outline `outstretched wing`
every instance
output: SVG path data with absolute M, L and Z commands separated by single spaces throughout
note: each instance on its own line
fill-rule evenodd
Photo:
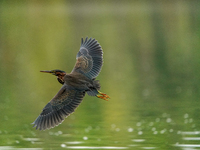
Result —
M 85 92 L 78 91 L 71 87 L 65 84 L 64 84 L 60 90 L 50 102 L 43 108 L 42 112 L 38 117 L 33 123 L 35 125 L 32 127 L 36 127 L 36 129 L 38 129 L 43 130 L 52 128 L 58 125 L 68 116 L 76 109 L 83 99 L 84 95 L 85 97 Z
M 96 40 L 91 38 L 90 37 L 89 41 L 87 37 L 84 42 L 82 37 L 81 46 L 79 51 L 77 54 L 76 58 L 77 60 L 74 68 L 71 73 L 76 72 L 82 73 L 83 74 L 89 78 L 92 79 L 98 76 L 99 72 L 100 73 L 103 62 L 103 53 L 102 49 L 100 45 Z

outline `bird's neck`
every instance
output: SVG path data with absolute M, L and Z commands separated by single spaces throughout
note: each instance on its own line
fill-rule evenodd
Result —
M 64 78 L 66 74 L 67 73 L 61 73 L 63 74 L 59 74 L 57 77 L 58 82 L 62 84 L 64 84 Z

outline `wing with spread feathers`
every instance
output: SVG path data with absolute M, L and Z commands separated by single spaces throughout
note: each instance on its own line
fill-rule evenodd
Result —
M 89 78 L 92 79 L 97 77 L 101 70 L 101 69 L 103 62 L 103 52 L 101 47 L 99 43 L 94 39 L 90 38 L 91 39 L 86 38 L 84 42 L 83 38 L 82 37 L 81 46 L 79 51 L 77 54 L 76 58 L 77 60 L 74 69 L 73 68 L 72 73 L 74 72 L 78 72 L 83 74 Z
M 43 130 L 52 128 L 58 125 L 68 116 L 72 113 L 74 112 L 74 111 L 79 105 L 82 101 L 84 96 L 85 96 L 85 92 L 81 91 L 78 91 L 71 87 L 65 84 L 64 84 L 60 90 L 50 102 L 43 108 L 42 112 L 38 117 L 33 123 L 35 125 L 32 127 L 36 127 L 36 129 L 38 129 Z

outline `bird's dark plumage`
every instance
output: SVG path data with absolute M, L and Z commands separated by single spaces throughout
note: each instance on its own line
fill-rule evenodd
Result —
M 91 39 L 86 38 L 84 42 L 82 38 L 82 40 L 80 49 L 76 57 L 77 61 L 72 71 L 69 75 L 63 71 L 59 70 L 45 71 L 40 71 L 43 72 L 50 73 L 56 76 L 60 84 L 64 84 L 59 91 L 49 103 L 43 108 L 42 113 L 38 117 L 33 123 L 35 128 L 42 130 L 53 128 L 59 124 L 76 109 L 83 99 L 86 91 L 89 96 L 96 96 L 99 98 L 106 100 L 111 97 L 98 91 L 100 87 L 99 81 L 95 80 L 99 73 L 100 73 L 103 62 L 103 53 L 101 47 L 98 42 L 94 39 L 90 38 Z
M 44 130 L 47 129 L 52 128 L 61 123 L 62 123 L 63 120 L 72 113 L 73 113 L 75 109 L 76 109 L 83 99 L 84 95 L 85 97 L 85 92 L 75 90 L 74 88 L 67 86 L 69 85 L 64 84 L 60 90 L 52 100 L 43 108 L 42 112 L 34 122 L 33 123 L 35 128 L 36 125 L 36 129 Z

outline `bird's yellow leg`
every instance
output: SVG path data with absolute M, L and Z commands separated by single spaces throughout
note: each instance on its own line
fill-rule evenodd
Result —
M 109 98 L 110 100 L 110 97 L 106 94 L 99 91 L 97 92 L 101 95 L 97 95 L 97 97 L 102 99 L 108 101 Z

